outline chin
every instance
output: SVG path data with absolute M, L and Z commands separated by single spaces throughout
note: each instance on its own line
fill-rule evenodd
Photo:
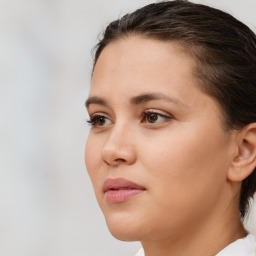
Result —
M 130 241 L 128 242 L 137 241 L 141 241 L 141 235 L 136 232 L 135 230 L 127 229 L 122 229 L 119 227 L 115 227 L 108 225 L 109 230 L 112 236 L 121 241 Z
M 142 224 L 140 220 L 136 220 L 132 217 L 131 216 L 127 216 L 127 214 L 111 214 L 111 216 L 105 216 L 107 225 L 109 230 L 113 237 L 114 237 L 119 240 L 124 241 L 140 241 L 143 236 L 142 232 L 146 230 L 142 226 Z

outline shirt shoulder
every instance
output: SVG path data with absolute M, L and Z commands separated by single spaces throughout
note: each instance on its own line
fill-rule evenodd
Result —
M 143 248 L 140 248 L 138 252 L 137 252 L 135 256 L 144 256 L 144 253 Z
M 239 239 L 234 242 L 230 244 L 217 254 L 216 256 L 256 256 L 256 241 L 255 237 L 251 234 L 250 234 L 245 237 L 246 238 Z M 140 248 L 138 252 L 137 252 L 135 256 L 144 256 L 144 253 L 143 248 Z
M 239 239 L 234 242 L 230 244 L 215 256 L 255 256 L 256 246 L 256 242 L 255 238 L 252 234 L 248 234 L 247 236 L 241 239 Z

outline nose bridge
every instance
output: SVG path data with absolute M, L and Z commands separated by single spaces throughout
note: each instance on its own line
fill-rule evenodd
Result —
M 124 143 L 123 139 L 125 134 L 127 135 L 127 131 L 128 129 L 127 124 L 123 121 L 120 121 L 116 122 L 112 129 L 110 133 L 110 135 L 108 139 L 108 143 L 109 141 L 111 145 L 113 143 L 119 145 L 120 144 Z
M 131 137 L 132 133 L 131 127 L 123 121 L 118 121 L 120 122 L 116 122 L 109 132 L 109 135 L 102 149 L 102 157 L 103 161 L 109 165 L 116 165 L 122 162 L 122 163 L 131 164 L 135 161 L 135 149 L 133 145 L 133 142 Z

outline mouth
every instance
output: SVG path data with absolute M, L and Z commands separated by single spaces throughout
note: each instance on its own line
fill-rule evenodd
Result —
M 114 179 L 109 179 L 105 180 L 103 187 L 103 191 L 105 196 L 105 199 L 110 203 L 111 203 L 115 204 L 124 202 L 137 195 L 145 191 L 145 187 L 139 185 L 131 181 L 121 178 L 116 178 Z

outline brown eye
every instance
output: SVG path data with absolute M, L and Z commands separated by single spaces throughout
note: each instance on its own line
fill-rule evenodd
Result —
M 158 114 L 154 113 L 148 113 L 146 116 L 146 120 L 150 123 L 155 123 L 158 119 Z
M 111 120 L 108 118 L 102 115 L 94 115 L 91 119 L 87 121 L 89 125 L 91 125 L 93 127 L 98 128 L 96 127 L 101 127 L 111 124 Z
M 150 110 L 148 110 L 143 113 L 143 117 L 142 122 L 148 124 L 154 124 L 159 125 L 171 120 L 173 120 L 173 116 L 155 112 Z
M 102 126 L 106 123 L 105 117 L 102 116 L 98 117 L 95 121 L 95 125 Z

